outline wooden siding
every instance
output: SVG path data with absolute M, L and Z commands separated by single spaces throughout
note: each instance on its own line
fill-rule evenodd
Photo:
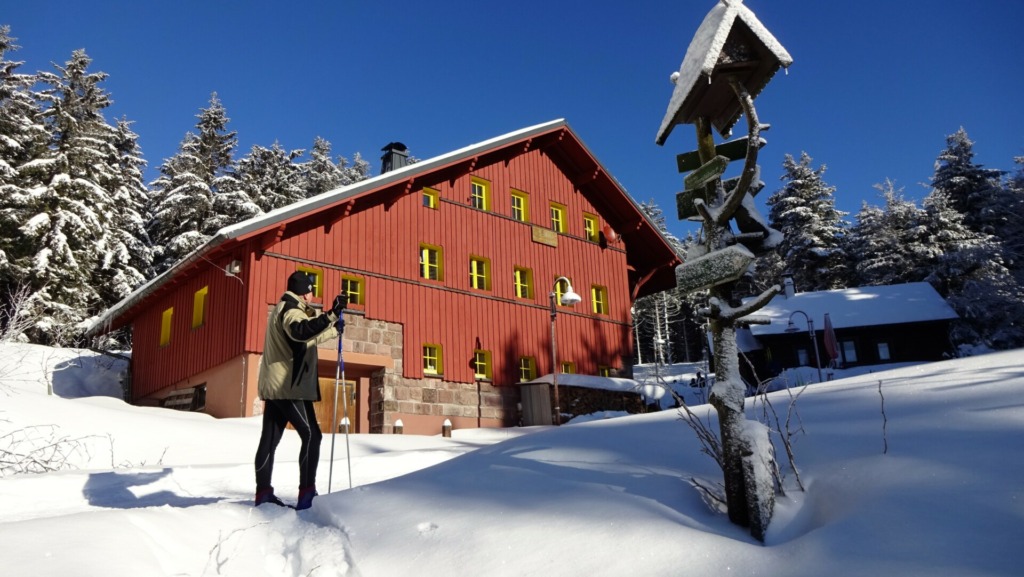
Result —
M 171 285 L 171 289 L 148 302 L 146 310 L 139 314 L 133 325 L 133 400 L 149 395 L 220 364 L 240 354 L 246 321 L 244 314 L 247 298 L 244 278 L 226 276 L 223 269 L 231 259 L 226 257 L 221 263 L 202 262 L 190 275 L 181 277 L 178 283 Z M 206 299 L 206 320 L 200 327 L 192 329 L 193 294 L 205 286 L 209 287 Z M 172 320 L 170 343 L 163 347 L 158 346 L 160 335 L 162 314 L 169 306 L 174 308 Z
M 443 346 L 444 379 L 469 383 L 475 379 L 469 362 L 475 348 L 491 350 L 496 385 L 518 381 L 518 357 L 535 356 L 540 374 L 551 372 L 548 296 L 556 276 L 567 276 L 584 300 L 573 308 L 560 307 L 557 321 L 559 358 L 575 362 L 579 373 L 596 374 L 599 364 L 618 368 L 631 353 L 630 300 L 625 250 L 618 246 L 604 247 L 585 239 L 583 213 L 601 214 L 541 150 L 533 150 L 504 162 L 475 167 L 471 172 L 437 181 L 425 180 L 406 190 L 398 188 L 374 192 L 372 201 L 358 200 L 352 213 L 333 224 L 326 215 L 291 224 L 279 241 L 268 248 L 265 255 L 253 257 L 246 350 L 262 351 L 267 307 L 279 299 L 287 276 L 300 264 L 324 269 L 324 300 L 339 292 L 342 273 L 363 277 L 366 299 L 365 316 L 404 324 L 404 378 L 422 378 L 420 351 L 425 342 Z M 558 236 L 558 248 L 532 242 L 532 225 L 549 227 L 548 205 L 553 201 L 567 206 L 568 233 Z M 443 282 L 419 279 L 419 244 L 439 245 L 444 251 Z M 486 292 L 469 288 L 469 256 L 490 258 L 492 289 Z M 475 176 L 491 182 L 491 212 L 470 208 L 470 180 Z M 515 297 L 512 275 L 515 265 L 533 270 L 534 297 L 526 301 Z M 511 219 L 511 189 L 529 194 L 530 225 Z M 591 314 L 590 286 L 608 287 L 609 315 Z M 422 186 L 438 190 L 441 202 L 436 210 L 422 206 Z M 249 243 L 255 256 L 258 239 Z

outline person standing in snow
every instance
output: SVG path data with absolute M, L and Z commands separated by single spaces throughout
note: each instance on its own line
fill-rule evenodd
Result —
M 288 276 L 287 289 L 271 314 L 267 329 L 264 352 L 258 369 L 258 396 L 265 401 L 261 435 L 255 459 L 256 492 L 255 506 L 267 503 L 285 506 L 275 494 L 271 482 L 275 452 L 286 425 L 290 423 L 299 434 L 301 441 L 299 460 L 300 476 L 297 509 L 308 509 L 317 493 L 315 486 L 322 434 L 314 412 L 313 402 L 321 400 L 317 369 L 318 361 L 317 344 L 339 337 L 344 327 L 342 313 L 347 305 L 347 297 L 343 294 L 336 297 L 330 310 L 323 314 L 310 305 L 315 281 L 303 271 L 297 271 Z

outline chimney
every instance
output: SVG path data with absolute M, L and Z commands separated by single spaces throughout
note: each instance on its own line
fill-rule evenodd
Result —
M 795 286 L 791 275 L 784 275 L 783 280 L 784 294 L 787 299 L 793 297 L 795 294 Z
M 381 174 L 402 168 L 408 164 L 408 150 L 406 146 L 400 142 L 391 142 L 381 149 L 384 153 L 381 158 Z

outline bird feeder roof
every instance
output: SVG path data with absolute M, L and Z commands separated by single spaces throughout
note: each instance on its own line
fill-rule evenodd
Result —
M 666 114 L 659 129 L 656 140 L 657 144 L 662 145 L 676 124 L 693 124 L 701 117 L 707 117 L 722 136 L 728 137 L 742 113 L 741 103 L 729 84 L 729 77 L 734 76 L 741 82 L 751 96 L 756 98 L 780 67 L 789 67 L 793 58 L 768 30 L 762 25 L 753 12 L 742 4 L 742 0 L 720 0 L 707 15 L 692 39 L 678 72 L 673 75 L 675 85 Z

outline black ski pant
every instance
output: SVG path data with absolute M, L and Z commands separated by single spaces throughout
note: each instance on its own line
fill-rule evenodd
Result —
M 256 492 L 272 487 L 272 475 L 276 450 L 287 424 L 291 424 L 300 436 L 301 442 L 299 461 L 300 476 L 299 481 L 299 488 L 306 488 L 315 485 L 322 436 L 315 414 L 312 401 L 288 400 L 266 400 L 263 416 L 262 431 L 255 459 Z

